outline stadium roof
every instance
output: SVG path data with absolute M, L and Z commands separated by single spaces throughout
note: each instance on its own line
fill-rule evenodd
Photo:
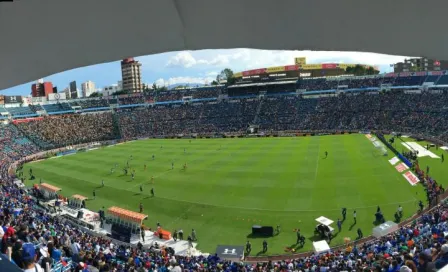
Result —
M 123 220 L 126 220 L 135 222 L 141 224 L 142 220 L 143 220 L 148 217 L 147 216 L 147 215 L 128 210 L 113 206 L 108 209 L 108 212 L 113 215 L 118 217 Z
M 42 77 L 69 69 L 131 57 L 170 51 L 225 48 L 241 48 L 319 50 L 361 51 L 412 56 L 424 56 L 437 59 L 448 59 L 448 37 L 445 33 L 444 19 L 448 2 L 440 0 L 429 2 L 420 0 L 332 1 L 285 0 L 279 1 L 263 0 L 96 0 L 18 0 L 0 3 L 0 89 L 35 80 Z
M 72 195 L 72 198 L 77 199 L 81 201 L 86 200 L 89 198 L 78 194 L 74 194 L 76 195 Z
M 45 190 L 53 192 L 56 192 L 61 191 L 61 188 L 45 183 L 41 183 L 43 184 L 38 185 Z

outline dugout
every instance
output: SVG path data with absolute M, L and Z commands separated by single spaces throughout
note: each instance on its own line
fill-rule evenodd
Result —
M 140 228 L 144 220 L 148 218 L 147 215 L 132 211 L 113 206 L 107 210 L 107 220 L 113 225 L 114 225 L 130 229 L 133 233 L 137 232 Z
M 41 183 L 43 184 L 38 185 L 40 191 L 46 200 L 47 199 L 57 199 L 58 197 L 57 193 L 62 190 L 61 188 L 45 183 Z
M 72 206 L 78 208 L 83 208 L 83 202 L 89 198 L 81 195 L 75 194 L 76 195 L 72 195 L 70 201 L 70 206 Z

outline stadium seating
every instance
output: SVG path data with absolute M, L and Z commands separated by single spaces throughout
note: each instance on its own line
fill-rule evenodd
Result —
M 62 112 L 66 113 L 72 111 L 74 111 L 73 110 L 68 103 L 58 103 L 54 104 L 49 104 L 43 105 L 43 107 L 48 114 L 52 114 Z
M 13 176 L 8 171 L 9 166 L 14 162 L 28 155 L 53 148 L 81 143 L 114 139 L 132 139 L 142 137 L 169 136 L 198 133 L 203 134 L 244 133 L 249 125 L 259 125 L 262 132 L 282 131 L 385 130 L 430 136 L 441 142 L 448 142 L 448 90 L 443 87 L 433 88 L 429 91 L 409 93 L 405 90 L 378 92 L 343 93 L 323 96 L 306 94 L 312 90 L 337 89 L 339 85 L 351 88 L 379 87 L 383 84 L 391 84 L 395 86 L 414 86 L 427 82 L 448 83 L 446 76 L 430 76 L 378 77 L 333 80 L 321 79 L 303 80 L 297 83 L 291 91 L 302 88 L 308 90 L 303 94 L 277 94 L 285 88 L 276 86 L 262 88 L 270 94 L 260 98 L 255 92 L 249 97 L 236 97 L 234 90 L 229 99 L 183 103 L 157 103 L 151 106 L 122 108 L 100 113 L 59 115 L 46 117 L 38 120 L 0 126 L 0 135 L 0 226 L 14 229 L 14 234 L 6 232 L 3 237 L 0 249 L 5 254 L 7 246 L 11 246 L 16 254 L 20 248 L 18 240 L 31 241 L 38 247 L 47 248 L 51 257 L 60 247 L 63 252 L 62 258 L 52 263 L 52 272 L 81 270 L 85 267 L 95 267 L 101 271 L 128 271 L 140 269 L 167 271 L 171 269 L 194 271 L 364 271 L 398 271 L 405 266 L 411 271 L 432 271 L 431 267 L 441 268 L 448 263 L 448 245 L 445 241 L 445 234 L 448 230 L 448 204 L 443 203 L 390 235 L 355 245 L 351 243 L 323 254 L 307 254 L 303 257 L 288 257 L 284 260 L 253 263 L 229 262 L 213 255 L 192 257 L 174 256 L 150 249 L 141 250 L 128 246 L 112 246 L 109 238 L 93 236 L 56 217 L 52 217 L 28 197 L 30 193 L 13 184 Z M 74 106 L 80 106 L 84 109 L 107 108 L 111 104 L 128 105 L 145 103 L 154 98 L 151 94 L 115 98 L 89 99 L 43 106 L 48 113 L 65 111 Z M 228 91 L 220 87 L 187 90 L 169 91 L 157 94 L 154 101 L 161 102 L 180 100 L 186 96 L 197 98 L 215 98 Z M 32 114 L 40 109 L 36 106 L 0 109 L 14 116 Z M 425 186 L 433 182 L 430 177 L 417 171 Z M 20 266 L 20 255 L 14 254 L 13 260 Z M 64 248 L 78 247 L 78 254 Z M 20 216 L 12 216 L 12 211 L 21 210 Z M 244 95 L 253 91 L 249 88 L 245 88 Z M 39 263 L 45 262 L 45 258 L 40 258 Z

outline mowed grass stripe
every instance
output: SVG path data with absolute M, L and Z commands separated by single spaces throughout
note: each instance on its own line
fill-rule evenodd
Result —
M 405 201 L 405 214 L 410 215 L 415 209 L 413 199 L 415 191 L 421 192 L 421 188 L 410 186 L 387 161 L 386 157 L 375 155 L 373 145 L 362 135 L 341 135 L 335 136 L 280 138 L 232 139 L 174 140 L 142 140 L 116 146 L 26 165 L 25 174 L 30 166 L 34 169 L 38 182 L 40 177 L 51 184 L 62 187 L 64 195 L 80 194 L 91 197 L 93 189 L 99 186 L 103 177 L 107 187 L 97 189 L 97 199 L 86 202 L 88 207 L 94 210 L 115 205 L 133 210 L 138 210 L 138 204 L 142 202 L 149 217 L 145 224 L 154 227 L 157 221 L 170 230 L 181 228 L 186 232 L 195 227 L 199 237 L 199 249 L 213 253 L 217 244 L 244 244 L 253 224 L 282 226 L 282 234 L 268 239 L 269 254 L 284 253 L 284 248 L 295 242 L 295 235 L 291 230 L 299 226 L 306 237 L 313 240 L 314 219 L 323 214 L 335 221 L 340 215 L 340 207 L 344 206 L 350 209 L 348 219 L 343 228 L 343 232 L 335 237 L 331 244 L 343 243 L 343 237 L 356 237 L 356 227 L 361 227 L 366 235 L 371 229 L 376 204 L 381 206 L 387 218 L 391 219 L 399 201 Z M 122 169 L 130 155 L 134 155 L 130 165 L 136 169 L 136 179 L 130 182 L 130 176 L 122 176 Z M 358 208 L 358 225 L 349 231 L 352 208 Z M 262 240 L 251 238 L 255 252 Z M 116 163 L 120 164 L 114 174 L 110 175 L 110 169 Z M 149 189 L 155 187 L 156 198 L 149 197 Z M 311 240 L 307 240 L 304 250 L 311 249 Z M 322 159 L 325 149 L 329 152 L 329 159 Z M 151 175 L 156 176 L 154 185 L 149 183 Z M 189 168 L 184 172 L 181 167 L 185 161 Z M 144 184 L 144 192 L 140 195 L 139 184 Z M 171 170 L 171 161 L 175 161 L 175 169 Z M 148 169 L 143 171 L 146 162 Z

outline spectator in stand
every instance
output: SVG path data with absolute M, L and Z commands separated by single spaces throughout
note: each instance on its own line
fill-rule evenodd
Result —
M 22 264 L 21 266 L 25 272 L 42 272 L 44 271 L 38 263 L 36 263 L 36 257 L 37 257 L 35 249 L 35 245 L 31 243 L 24 243 L 22 247 L 21 258 Z

